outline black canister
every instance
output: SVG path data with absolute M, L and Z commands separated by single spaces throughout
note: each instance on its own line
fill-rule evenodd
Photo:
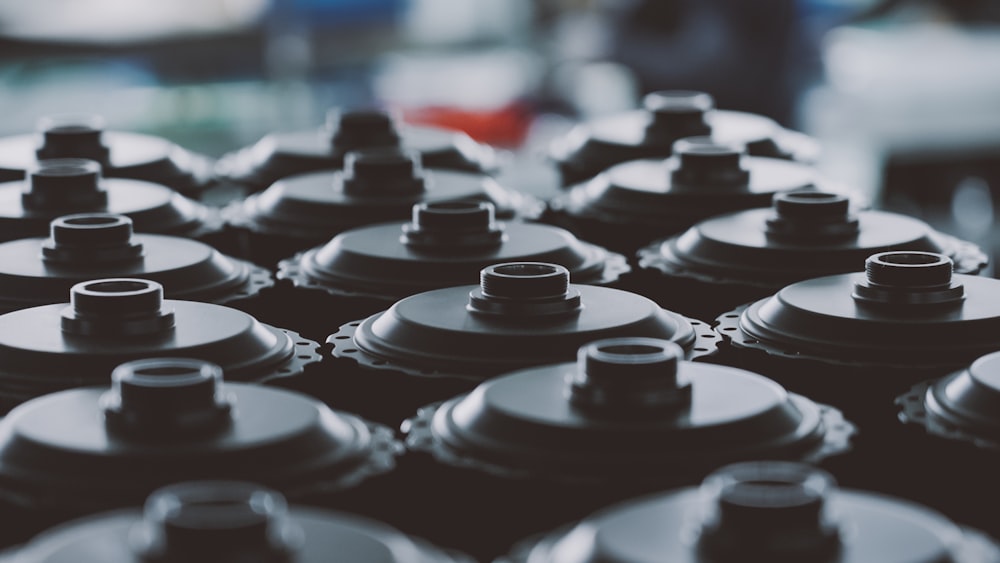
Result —
M 866 261 L 866 272 L 823 277 L 789 285 L 771 297 L 741 307 L 719 317 L 717 329 L 730 344 L 720 360 L 767 374 L 794 392 L 800 392 L 840 408 L 862 430 L 856 443 L 859 456 L 868 460 L 867 471 L 842 476 L 842 480 L 858 478 L 861 486 L 919 499 L 934 504 L 922 476 L 897 453 L 905 439 L 894 414 L 893 398 L 912 384 L 962 368 L 977 357 L 1000 348 L 1000 301 L 996 300 L 1000 280 L 952 273 L 952 260 L 941 254 L 902 251 L 875 254 Z
M 165 234 L 210 240 L 219 235 L 222 224 L 218 213 L 201 204 L 187 198 L 163 185 L 139 180 L 102 177 L 100 164 L 94 160 L 74 159 L 39 160 L 28 171 L 26 180 L 0 183 L 0 241 L 48 235 L 50 221 L 60 216 L 78 213 L 110 213 L 130 216 L 137 232 Z
M 650 93 L 644 98 L 642 109 L 592 120 L 578 126 L 553 145 L 551 153 L 561 172 L 563 185 L 568 186 L 585 181 L 616 164 L 632 160 L 669 157 L 672 153 L 675 141 L 686 137 L 709 136 L 718 143 L 745 146 L 751 155 L 814 162 L 820 153 L 816 141 L 802 134 L 784 129 L 771 119 L 750 113 L 716 110 L 713 98 L 708 93 L 693 91 L 662 91 Z
M 297 499 L 343 492 L 342 505 L 376 514 L 390 503 L 377 489 L 360 497 L 360 482 L 391 470 L 401 449 L 390 428 L 367 422 L 353 415 L 334 411 L 310 397 L 270 387 L 222 381 L 223 368 L 205 361 L 182 358 L 154 358 L 124 363 L 111 372 L 111 386 L 79 388 L 46 395 L 16 407 L 0 423 L 0 490 L 4 499 L 23 508 L 26 522 L 49 523 L 99 510 L 138 504 L 156 488 L 183 480 L 231 479 L 261 482 Z
M 39 133 L 13 136 L 0 138 L 0 181 L 8 182 L 23 179 L 45 159 L 85 159 L 98 162 L 105 177 L 139 180 L 167 186 L 188 196 L 193 196 L 201 192 L 212 184 L 214 162 L 207 157 L 192 153 L 165 139 L 153 136 L 119 131 L 105 131 L 103 119 L 97 116 L 76 115 L 46 117 L 40 122 Z
M 643 336 L 674 341 L 684 349 L 687 360 L 714 354 L 719 338 L 705 323 L 663 309 L 645 297 L 613 288 L 570 284 L 567 268 L 555 264 L 523 262 L 493 265 L 482 270 L 478 286 L 459 286 L 425 292 L 400 300 L 387 310 L 343 326 L 327 340 L 337 361 L 330 365 L 335 372 L 321 381 L 334 404 L 356 404 L 359 413 L 375 420 L 398 423 L 422 406 L 471 390 L 479 382 L 511 370 L 572 360 L 581 345 L 604 337 Z
M 678 236 L 655 242 L 638 252 L 639 269 L 628 286 L 673 310 L 701 318 L 713 318 L 739 305 L 769 296 L 789 284 L 821 276 L 861 271 L 869 255 L 887 251 L 908 250 L 942 253 L 952 259 L 956 274 L 980 274 L 988 264 L 988 256 L 978 246 L 934 230 L 924 222 L 900 214 L 871 210 L 852 210 L 847 196 L 821 191 L 799 191 L 776 194 L 771 209 L 753 209 L 705 219 Z
M 779 462 L 751 462 L 727 466 L 708 476 L 700 487 L 657 494 L 611 507 L 565 529 L 521 545 L 501 563 L 661 563 L 719 563 L 761 561 L 780 563 L 819 561 L 834 563 L 995 563 L 1000 560 L 1000 550 L 994 542 L 978 531 L 961 528 L 939 513 L 904 500 L 858 490 L 838 489 L 830 475 L 805 465 Z
M 254 297 L 261 289 L 273 286 L 273 280 L 267 270 L 222 254 L 204 243 L 180 237 L 133 233 L 133 222 L 128 216 L 102 213 L 86 213 L 63 216 L 51 221 L 49 238 L 29 238 L 0 243 L 0 313 L 41 305 L 64 302 L 72 286 L 78 283 L 99 278 L 143 278 L 163 284 L 166 298 L 228 304 Z
M 280 179 L 314 171 L 339 169 L 343 167 L 345 154 L 352 151 L 375 148 L 394 148 L 418 154 L 426 167 L 471 172 L 486 172 L 496 168 L 496 157 L 492 149 L 476 142 L 462 132 L 421 126 L 401 125 L 396 117 L 389 112 L 381 110 L 356 110 L 343 112 L 335 109 L 328 112 L 325 126 L 314 130 L 269 134 L 253 145 L 222 157 L 216 167 L 218 175 L 243 185 L 253 192 L 263 190 Z
M 446 552 L 376 521 L 350 514 L 288 505 L 280 493 L 250 483 L 227 481 L 197 481 L 174 484 L 155 491 L 147 500 L 142 511 L 128 510 L 104 513 L 75 521 L 44 533 L 13 555 L 15 561 L 23 563 L 286 563 L 327 563 L 333 561 L 347 561 L 351 563 L 471 563 L 471 559 L 459 554 Z
M 742 148 L 734 145 L 724 145 L 708 137 L 691 137 L 675 142 L 673 156 L 666 159 L 634 160 L 616 165 L 589 181 L 576 186 L 549 201 L 548 221 L 572 231 L 583 239 L 631 255 L 641 246 L 653 240 L 681 232 L 699 221 L 715 215 L 770 205 L 776 193 L 813 188 L 817 176 L 815 170 L 804 164 L 778 159 L 746 156 Z
M 324 338 L 332 324 L 340 324 L 385 310 L 395 302 L 416 293 L 463 284 L 476 277 L 482 269 L 492 264 L 517 261 L 548 262 L 565 266 L 576 283 L 595 285 L 614 285 L 629 268 L 625 257 L 579 240 L 567 231 L 546 225 L 534 223 L 496 221 L 493 204 L 486 202 L 443 202 L 418 204 L 413 207 L 411 222 L 387 223 L 353 229 L 336 236 L 326 244 L 280 262 L 278 277 L 294 282 L 295 290 L 282 287 L 267 293 L 270 301 L 281 301 L 298 320 L 297 329 L 309 337 Z M 307 309 L 314 312 L 307 320 L 296 312 Z
M 835 409 L 789 393 L 765 377 L 736 368 L 683 361 L 684 351 L 673 342 L 647 338 L 617 338 L 595 341 L 580 348 L 578 361 L 516 371 L 484 382 L 472 392 L 423 409 L 403 426 L 412 453 L 404 464 L 417 489 L 430 497 L 424 502 L 446 503 L 431 521 L 419 520 L 420 533 L 476 554 L 494 556 L 519 537 L 581 517 L 612 502 L 665 488 L 695 484 L 705 473 L 721 465 L 744 459 L 785 459 L 816 462 L 847 451 L 854 427 Z M 473 518 L 467 516 L 488 505 L 491 509 Z
M 541 214 L 542 204 L 533 198 L 502 187 L 492 179 L 479 173 L 422 168 L 419 153 L 393 149 L 368 149 L 347 154 L 343 171 L 317 172 L 290 177 L 277 182 L 266 190 L 227 207 L 223 215 L 240 237 L 241 255 L 263 265 L 270 265 L 295 253 L 326 242 L 333 236 L 349 229 L 383 222 L 407 220 L 414 204 L 462 201 L 487 201 L 494 204 L 497 215 L 503 218 L 533 218 Z
M 900 420 L 913 428 L 907 450 L 913 464 L 919 466 L 926 493 L 933 493 L 949 511 L 970 521 L 981 522 L 985 531 L 1000 536 L 1000 521 L 996 519 L 995 508 L 1000 496 L 995 485 L 997 473 L 1000 469 L 1000 352 L 993 352 L 977 359 L 964 369 L 959 369 L 940 379 L 921 382 L 896 399 Z
M 163 299 L 163 287 L 156 282 L 142 279 L 116 278 L 94 280 L 77 284 L 70 291 L 70 303 L 38 306 L 0 315 L 0 398 L 7 408 L 17 403 L 52 391 L 102 383 L 115 366 L 123 362 L 155 356 L 193 357 L 220 364 L 232 380 L 257 382 L 302 375 L 307 365 L 321 361 L 316 342 L 306 340 L 293 332 L 263 324 L 247 313 L 217 304 Z

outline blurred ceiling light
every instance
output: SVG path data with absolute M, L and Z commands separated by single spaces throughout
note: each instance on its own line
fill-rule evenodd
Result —
M 0 35 L 11 38 L 33 41 L 76 43 L 129 43 L 150 41 L 182 35 L 203 35 L 245 28 L 257 22 L 270 5 L 269 0 L 33 0 L 0 0 Z

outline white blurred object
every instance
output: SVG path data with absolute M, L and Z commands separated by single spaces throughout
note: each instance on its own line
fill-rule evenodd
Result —
M 888 156 L 901 154 L 947 160 L 949 155 L 967 154 L 1000 148 L 1000 28 L 961 28 L 935 24 L 921 24 L 907 27 L 880 29 L 841 28 L 830 33 L 825 44 L 826 84 L 810 93 L 803 102 L 803 120 L 806 131 L 818 137 L 823 147 L 820 168 L 825 175 L 839 182 L 860 188 L 875 202 L 880 201 L 883 176 Z
M 567 62 L 557 68 L 553 80 L 557 95 L 571 104 L 582 120 L 631 110 L 637 107 L 639 96 L 639 83 L 633 72 L 621 64 L 610 62 Z
M 270 5 L 268 0 L 0 0 L 0 35 L 19 39 L 87 43 L 141 42 L 179 35 L 190 35 L 214 33 L 247 27 L 256 22 Z
M 524 35 L 530 28 L 533 14 L 533 3 L 527 0 L 410 0 L 405 20 L 406 35 L 414 42 L 427 45 L 442 45 L 490 40 L 509 40 L 513 37 Z

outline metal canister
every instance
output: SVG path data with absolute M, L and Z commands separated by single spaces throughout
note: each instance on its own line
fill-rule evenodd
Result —
M 974 244 L 934 230 L 922 221 L 895 213 L 872 210 L 855 210 L 845 195 L 824 191 L 795 191 L 776 194 L 771 209 L 753 209 L 706 219 L 679 235 L 656 242 L 638 251 L 639 269 L 628 287 L 655 299 L 667 308 L 700 318 L 713 318 L 739 305 L 769 296 L 789 284 L 821 276 L 861 271 L 869 255 L 887 251 L 909 250 L 941 253 L 953 260 L 955 273 L 980 275 L 989 263 L 986 253 Z
M 516 371 L 484 382 L 471 392 L 425 408 L 403 425 L 411 452 L 405 465 L 415 490 L 429 496 L 421 505 L 434 502 L 439 508 L 433 521 L 417 519 L 422 533 L 480 556 L 496 554 L 516 538 L 581 517 L 608 504 L 640 494 L 696 483 L 705 473 L 721 465 L 744 459 L 785 459 L 818 463 L 848 450 L 854 428 L 836 409 L 787 392 L 766 377 L 736 368 L 684 361 L 681 347 L 669 341 L 646 338 L 619 338 L 594 341 L 580 348 L 577 361 Z M 465 516 L 486 505 L 492 508 L 473 521 Z M 526 504 L 531 511 L 518 512 Z
M 521 261 L 555 263 L 566 267 L 575 282 L 593 285 L 614 285 L 629 268 L 625 257 L 577 239 L 567 231 L 551 226 L 535 223 L 496 221 L 494 204 L 486 202 L 438 202 L 413 205 L 412 221 L 387 223 L 353 229 L 338 235 L 324 245 L 279 262 L 278 277 L 294 284 L 294 291 L 284 286 L 268 293 L 270 301 L 281 301 L 287 305 L 288 323 L 297 322 L 296 328 L 310 337 L 325 338 L 332 324 L 340 324 L 385 310 L 395 302 L 416 293 L 463 284 L 476 277 L 483 268 L 495 263 Z M 313 311 L 309 318 L 302 318 L 302 310 Z
M 0 315 L 0 397 L 5 407 L 52 391 L 102 383 L 115 366 L 123 362 L 155 356 L 193 357 L 220 364 L 232 380 L 261 382 L 301 375 L 308 365 L 319 362 L 318 343 L 301 338 L 297 333 L 263 324 L 247 313 L 221 305 L 189 301 L 163 299 L 163 287 L 156 282 L 142 279 L 113 278 L 87 281 L 74 285 L 70 292 L 70 302 L 28 308 Z
M 139 180 L 167 186 L 188 196 L 197 195 L 212 184 L 214 162 L 207 157 L 193 153 L 165 139 L 153 136 L 119 131 L 106 131 L 103 119 L 99 116 L 81 115 L 43 117 L 37 133 L 0 138 L 0 181 L 7 182 L 23 179 L 44 160 L 74 158 L 91 160 L 99 163 L 105 177 Z
M 893 403 L 896 396 L 910 385 L 963 368 L 979 356 L 1000 349 L 1000 302 L 995 297 L 1000 288 L 1000 280 L 952 273 L 952 260 L 941 254 L 901 251 L 875 254 L 866 261 L 866 272 L 828 276 L 791 284 L 774 295 L 719 316 L 717 329 L 730 344 L 722 361 L 751 368 L 771 376 L 793 391 L 803 393 L 838 407 L 862 429 L 856 444 L 859 457 L 867 460 L 866 470 L 843 476 L 844 482 L 917 499 L 938 508 L 934 487 L 900 453 L 908 439 L 898 423 Z
M 381 110 L 358 110 L 344 111 L 333 109 L 328 112 L 325 126 L 313 130 L 270 134 L 251 146 L 223 156 L 215 169 L 220 176 L 244 185 L 252 192 L 261 191 L 280 179 L 314 171 L 339 169 L 343 167 L 345 155 L 352 151 L 374 148 L 394 148 L 416 152 L 427 167 L 470 172 L 485 172 L 495 169 L 496 157 L 492 149 L 476 142 L 462 132 L 421 126 L 402 125 L 392 113 Z
M 0 490 L 5 501 L 18 504 L 24 513 L 24 524 L 44 525 L 96 511 L 139 504 L 154 489 L 183 480 L 232 479 L 264 483 L 295 499 L 336 494 L 343 505 L 378 513 L 391 503 L 378 488 L 360 494 L 358 485 L 369 478 L 390 472 L 401 449 L 390 429 L 342 412 L 335 412 L 310 397 L 285 390 L 256 385 L 222 382 L 223 369 L 216 364 L 185 358 L 151 358 L 121 364 L 111 372 L 111 386 L 79 388 L 51 394 L 21 404 L 0 421 Z
M 720 143 L 745 146 L 751 155 L 795 160 L 810 163 L 817 159 L 819 151 L 817 142 L 805 135 L 784 129 L 771 119 L 750 113 L 716 110 L 714 100 L 708 93 L 693 91 L 657 91 L 645 96 L 642 109 L 600 118 L 581 124 L 553 145 L 551 155 L 558 166 L 565 186 L 573 185 L 587 180 L 616 164 L 637 159 L 665 158 L 671 155 L 675 141 L 686 137 L 707 136 Z
M 447 552 L 404 534 L 380 522 L 350 514 L 289 505 L 280 493 L 251 483 L 228 481 L 197 481 L 174 484 L 157 490 L 147 500 L 142 511 L 132 509 L 105 513 L 79 520 L 44 533 L 22 549 L 11 554 L 11 563 L 135 563 L 154 561 L 165 563 L 234 563 L 267 562 L 324 563 L 344 558 L 354 563 L 471 563 L 471 559 L 460 554 Z
M 0 243 L 0 313 L 41 305 L 64 302 L 72 286 L 78 283 L 99 278 L 141 278 L 163 284 L 166 298 L 230 304 L 256 297 L 261 289 L 272 286 L 274 282 L 268 271 L 244 261 L 226 256 L 206 244 L 193 240 L 174 236 L 134 233 L 132 220 L 128 216 L 103 213 L 85 213 L 62 216 L 51 221 L 49 238 L 29 238 Z
M 357 405 L 361 415 L 396 424 L 421 406 L 471 390 L 479 382 L 511 370 L 572 360 L 581 346 L 595 339 L 628 336 L 642 336 L 669 340 L 682 346 L 688 360 L 715 353 L 718 337 L 706 323 L 665 310 L 643 296 L 612 288 L 570 284 L 567 268 L 547 263 L 504 263 L 482 269 L 479 285 L 453 287 L 425 292 L 400 300 L 387 310 L 344 325 L 327 339 L 336 360 L 329 368 L 336 371 L 320 383 L 326 386 L 331 404 Z
M 964 368 L 958 369 L 942 378 L 918 383 L 896 399 L 900 420 L 913 429 L 905 448 L 898 453 L 907 457 L 913 465 L 920 467 L 922 494 L 934 494 L 938 502 L 954 514 L 969 521 L 981 522 L 987 532 L 1000 536 L 1000 522 L 996 520 L 994 507 L 1000 498 L 994 485 L 997 472 L 1000 468 L 1000 398 L 1000 352 L 993 352 L 977 359 Z M 928 482 L 936 483 L 935 487 L 925 487 Z
M 613 166 L 587 182 L 576 185 L 549 201 L 548 220 L 572 231 L 583 239 L 631 255 L 640 247 L 654 240 L 678 233 L 711 216 L 746 209 L 770 206 L 775 193 L 815 188 L 817 174 L 812 167 L 800 163 L 771 158 L 746 156 L 742 147 L 723 144 L 709 137 L 691 137 L 676 141 L 671 158 L 633 160 Z
M 754 561 L 785 562 L 826 561 L 833 563 L 893 562 L 994 563 L 1000 560 L 1000 551 L 994 541 L 978 531 L 959 527 L 941 514 L 914 503 L 860 490 L 838 489 L 830 475 L 805 465 L 775 462 L 752 462 L 726 466 L 708 476 L 700 486 L 649 496 L 603 510 L 564 530 L 524 543 L 497 563 L 581 563 L 597 561 L 612 563 L 648 563 L 668 561 L 679 563 L 720 563 Z
M 228 206 L 223 213 L 241 239 L 242 255 L 262 265 L 270 265 L 299 251 L 324 243 L 337 234 L 349 229 L 377 223 L 408 219 L 414 204 L 425 202 L 488 201 L 495 205 L 498 216 L 505 218 L 530 218 L 539 216 L 543 206 L 538 200 L 502 187 L 492 179 L 480 173 L 435 169 L 424 170 L 418 153 L 396 149 L 367 149 L 347 154 L 343 171 L 316 172 L 289 177 L 277 182 L 264 191 Z
M 209 240 L 218 236 L 222 223 L 218 213 L 201 204 L 187 198 L 163 185 L 141 180 L 102 177 L 101 164 L 92 160 L 69 158 L 40 160 L 27 171 L 27 179 L 0 183 L 0 241 L 47 235 L 51 221 L 59 216 L 76 213 L 109 213 L 127 215 L 133 220 L 135 229 L 140 232 L 175 235 Z

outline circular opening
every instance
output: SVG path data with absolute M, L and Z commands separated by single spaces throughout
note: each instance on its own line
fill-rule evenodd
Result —
M 719 487 L 719 500 L 727 505 L 751 508 L 785 508 L 809 505 L 822 501 L 833 484 L 832 478 L 825 472 L 804 464 L 781 462 L 748 462 L 723 468 L 706 479 L 706 484 L 715 482 Z
M 941 255 L 930 253 L 898 252 L 894 253 L 887 253 L 871 257 L 874 261 L 889 265 L 908 266 L 916 266 L 939 265 L 948 263 L 950 259 Z
M 60 220 L 60 224 L 70 226 L 77 226 L 86 227 L 99 226 L 118 225 L 126 222 L 122 217 L 110 215 L 91 215 L 89 216 L 76 216 L 64 218 Z
M 93 174 L 100 171 L 100 165 L 96 162 L 84 159 L 50 159 L 38 161 L 37 169 L 32 172 L 34 175 L 55 176 L 73 176 Z
M 714 100 L 710 95 L 704 92 L 684 90 L 668 90 L 649 93 L 644 99 L 644 106 L 651 111 L 673 112 L 682 111 L 686 112 L 695 111 L 709 111 L 714 105 Z
M 821 491 L 807 487 L 805 482 L 795 481 L 784 481 L 759 479 L 734 483 L 723 490 L 723 497 L 726 502 L 746 507 L 761 508 L 784 508 L 813 503 L 822 496 Z
M 168 376 L 195 375 L 202 373 L 200 369 L 188 366 L 167 365 L 169 366 L 135 368 L 134 373 L 141 376 Z
M 116 280 L 114 281 L 98 281 L 85 284 L 82 289 L 88 292 L 104 294 L 129 294 L 156 288 L 152 282 L 140 280 Z
M 274 514 L 284 511 L 285 505 L 283 499 L 275 493 L 250 484 L 238 483 L 190 483 L 162 489 L 151 497 L 146 510 L 147 516 L 156 521 L 160 521 L 173 530 L 205 531 L 220 530 L 233 530 L 264 527 Z
M 790 192 L 781 195 L 788 201 L 808 203 L 815 202 L 821 203 L 841 200 L 843 196 L 837 194 L 826 192 Z
M 455 202 L 442 202 L 422 204 L 421 209 L 438 213 L 446 213 L 463 214 L 472 211 L 480 211 L 488 208 L 491 204 L 483 202 L 463 201 L 457 201 Z
M 549 276 L 560 273 L 560 267 L 547 264 L 507 264 L 493 267 L 492 272 L 499 275 L 514 277 L 530 277 Z
M 665 349 L 664 347 L 640 344 L 625 344 L 621 345 L 616 345 L 598 346 L 597 350 L 603 354 L 614 355 L 629 356 L 644 355 L 661 354 Z

